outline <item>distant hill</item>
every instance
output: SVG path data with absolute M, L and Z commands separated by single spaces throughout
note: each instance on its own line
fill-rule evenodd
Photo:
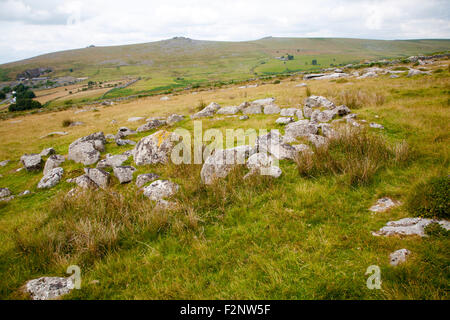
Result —
M 25 70 L 39 68 L 52 68 L 51 77 L 62 76 L 87 77 L 96 80 L 109 80 L 127 75 L 144 77 L 155 86 L 162 85 L 183 79 L 195 81 L 249 78 L 255 74 L 262 75 L 291 71 L 308 70 L 356 62 L 367 59 L 377 59 L 397 57 L 406 57 L 418 54 L 425 54 L 450 50 L 450 40 L 400 40 L 392 41 L 334 38 L 281 38 L 267 37 L 256 41 L 228 42 L 194 40 L 182 37 L 166 40 L 132 45 L 100 47 L 96 46 L 47 54 L 11 63 L 0 65 L 0 75 L 4 78 L 14 79 Z M 288 54 L 294 56 L 294 60 L 284 61 L 279 58 Z M 318 65 L 312 65 L 312 60 L 316 60 Z

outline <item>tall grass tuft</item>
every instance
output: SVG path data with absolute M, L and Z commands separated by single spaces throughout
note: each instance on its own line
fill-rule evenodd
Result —
M 334 101 L 339 105 L 345 105 L 351 109 L 359 109 L 365 106 L 382 106 L 385 102 L 385 97 L 383 94 L 376 92 L 370 92 L 366 90 L 356 89 L 350 89 L 337 92 L 331 92 L 327 94 L 333 96 L 334 96 Z
M 300 153 L 296 160 L 297 167 L 300 175 L 307 177 L 317 177 L 321 175 L 330 175 L 343 176 L 346 183 L 353 186 L 360 185 L 364 185 L 370 183 L 372 179 L 379 169 L 390 163 L 393 164 L 403 163 L 409 160 L 410 156 L 409 149 L 405 141 L 393 147 L 389 146 L 383 137 L 376 135 L 370 133 L 366 130 L 355 128 L 346 128 L 338 131 L 336 135 L 329 139 L 329 143 L 315 149 L 313 153 Z
M 150 236 L 165 232 L 175 226 L 188 224 L 191 229 L 197 227 L 195 213 L 191 211 L 187 213 L 181 210 L 174 212 L 169 212 L 156 209 L 153 203 L 136 190 L 131 189 L 127 192 L 119 194 L 108 190 L 88 191 L 83 191 L 75 196 L 60 195 L 50 205 L 50 214 L 37 228 L 30 230 L 26 227 L 16 230 L 15 237 L 15 243 L 18 250 L 23 253 L 38 257 L 43 265 L 55 263 L 70 263 L 75 262 L 82 265 L 91 263 L 109 253 L 119 249 L 123 245 L 123 241 L 130 242 L 140 241 L 144 234 Z

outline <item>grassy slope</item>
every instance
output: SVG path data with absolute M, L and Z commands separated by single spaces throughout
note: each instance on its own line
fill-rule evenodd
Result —
M 131 87 L 134 93 L 161 86 L 177 85 L 176 78 L 183 78 L 188 84 L 206 80 L 210 81 L 240 79 L 246 79 L 254 76 L 254 72 L 261 74 L 300 70 L 309 70 L 321 67 L 328 67 L 331 63 L 335 64 L 357 62 L 364 59 L 375 59 L 387 57 L 405 57 L 415 54 L 450 50 L 450 40 L 383 41 L 375 40 L 320 38 L 266 38 L 261 40 L 242 42 L 222 42 L 175 39 L 134 45 L 86 48 L 48 54 L 17 62 L 0 65 L 0 73 L 7 74 L 12 78 L 19 72 L 25 69 L 41 66 L 52 66 L 55 70 L 54 75 L 88 76 L 93 80 L 102 81 L 121 78 L 126 75 L 135 77 L 140 76 L 146 79 L 145 84 L 139 83 Z M 296 60 L 285 63 L 272 58 L 286 54 L 287 52 L 296 56 Z M 313 58 L 318 60 L 319 66 L 313 68 L 310 63 Z M 72 68 L 73 72 L 68 71 Z
M 367 210 L 379 197 L 387 195 L 404 201 L 412 185 L 435 174 L 448 174 L 449 142 L 448 88 L 450 83 L 448 69 L 441 73 L 411 78 L 389 79 L 385 76 L 376 79 L 352 80 L 353 84 L 324 81 L 311 81 L 309 85 L 313 93 L 337 99 L 345 91 L 375 92 L 386 98 L 383 105 L 368 104 L 355 111 L 363 118 L 383 124 L 387 129 L 379 133 L 391 142 L 407 141 L 418 154 L 409 165 L 390 167 L 381 170 L 370 185 L 355 188 L 343 185 L 339 177 L 301 178 L 293 163 L 282 162 L 283 176 L 276 180 L 252 180 L 243 183 L 233 176 L 217 186 L 205 188 L 199 184 L 199 167 L 148 166 L 140 167 L 138 173 L 155 172 L 180 184 L 183 188 L 179 197 L 191 206 L 192 214 L 187 220 L 165 217 L 173 220 L 168 228 L 140 233 L 126 233 L 118 247 L 101 258 L 90 261 L 75 255 L 46 259 L 37 252 L 51 235 L 38 233 L 44 224 L 58 222 L 54 209 L 60 200 L 57 194 L 67 192 L 72 186 L 62 181 L 55 189 L 36 192 L 35 186 L 42 175 L 13 171 L 20 166 L 16 161 L 24 152 L 39 152 L 43 147 L 54 146 L 59 153 L 66 153 L 68 144 L 76 138 L 95 131 L 114 132 L 121 125 L 131 126 L 125 119 L 134 116 L 166 115 L 175 112 L 192 113 L 199 101 L 215 101 L 225 105 L 238 104 L 245 100 L 274 96 L 281 106 L 299 106 L 305 97 L 305 90 L 293 87 L 301 81 L 284 81 L 279 85 L 264 85 L 257 88 L 242 90 L 233 87 L 196 94 L 183 93 L 164 102 L 155 97 L 143 99 L 74 115 L 72 110 L 48 114 L 23 117 L 20 123 L 3 122 L 1 127 L 0 158 L 17 159 L 4 168 L 0 168 L 0 186 L 8 186 L 15 194 L 28 188 L 36 193 L 25 198 L 14 200 L 0 207 L 0 292 L 2 298 L 21 297 L 17 290 L 26 280 L 45 275 L 64 275 L 65 268 L 71 264 L 82 264 L 83 287 L 66 298 L 130 299 L 211 298 L 323 299 L 346 298 L 353 299 L 448 298 L 449 264 L 447 237 L 412 238 L 376 238 L 370 234 L 388 221 L 411 215 L 402 206 L 383 214 L 371 215 Z M 203 128 L 271 128 L 277 116 L 253 116 L 249 121 L 241 122 L 236 120 L 204 121 Z M 377 264 L 382 270 L 382 290 L 368 290 L 365 285 L 367 266 Z M 67 118 L 86 122 L 86 126 L 69 128 L 70 135 L 58 138 L 38 139 L 44 133 L 63 130 L 60 123 Z M 395 268 L 389 267 L 388 254 L 400 248 L 407 248 L 414 253 L 406 264 Z M 14 246 L 17 234 L 27 237 L 38 245 L 26 255 Z M 63 166 L 66 172 L 65 179 L 79 175 L 83 166 L 67 161 Z M 106 152 L 119 153 L 129 148 L 108 145 Z M 115 181 L 114 188 L 135 193 L 134 185 L 118 186 Z M 192 122 L 187 120 L 178 125 L 191 130 Z M 83 211 L 88 216 L 98 209 L 87 206 Z M 117 125 L 110 125 L 111 118 L 119 121 Z M 100 284 L 92 284 L 90 280 L 99 280 Z M 138 140 L 145 133 L 131 139 Z M 149 201 L 137 198 L 144 203 Z

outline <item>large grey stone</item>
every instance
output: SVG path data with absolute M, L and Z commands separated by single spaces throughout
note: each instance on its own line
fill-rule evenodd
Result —
M 162 126 L 166 124 L 166 121 L 164 120 L 160 120 L 156 119 L 154 120 L 148 121 L 147 123 L 141 126 L 137 129 L 137 132 L 145 132 L 153 130 Z
M 131 166 L 117 166 L 113 168 L 114 175 L 116 176 L 121 184 L 127 183 L 131 182 L 133 178 L 133 174 L 136 170 L 137 169 Z
M 110 178 L 110 174 L 107 172 L 101 169 L 93 168 L 85 168 L 84 170 L 86 175 L 101 188 L 106 188 L 109 184 Z
M 167 131 L 161 130 L 140 140 L 138 144 L 135 146 L 134 153 L 134 160 L 137 165 L 141 165 L 163 163 L 167 163 L 170 157 L 175 144 L 181 138 L 177 134 Z
M 99 160 L 100 156 L 100 152 L 104 152 L 105 148 L 106 139 L 103 132 L 98 132 L 78 139 L 72 143 L 69 147 L 69 151 L 68 158 L 78 163 L 82 163 L 85 165 L 90 165 L 95 163 Z
M 192 119 L 195 119 L 205 117 L 210 117 L 214 115 L 216 111 L 220 109 L 220 105 L 214 102 L 212 102 L 206 107 L 200 111 L 191 116 Z
M 148 197 L 150 200 L 154 200 L 155 201 L 170 197 L 177 193 L 179 189 L 178 185 L 168 180 L 157 180 L 152 183 L 148 186 L 144 188 L 144 195 Z
M 174 114 L 170 115 L 167 119 L 167 123 L 169 124 L 173 124 L 184 120 L 184 116 L 183 115 Z
M 20 159 L 27 171 L 38 171 L 43 168 L 42 167 L 42 159 L 40 155 L 38 154 L 25 154 Z
M 26 292 L 30 295 L 33 300 L 50 300 L 58 298 L 63 295 L 70 293 L 75 287 L 74 283 L 73 278 L 51 277 L 43 277 L 37 279 L 31 280 L 26 283 L 25 288 Z
M 40 189 L 52 188 L 53 187 L 59 183 L 61 179 L 64 172 L 63 168 L 57 167 L 52 169 L 48 172 L 44 176 L 40 181 L 38 184 L 37 188 Z
M 312 123 L 308 120 L 299 120 L 299 121 L 288 124 L 285 128 L 285 132 L 284 141 L 287 142 L 295 142 L 298 137 L 306 137 L 310 135 L 311 134 L 316 134 L 318 131 L 318 127 L 316 124 Z
M 240 112 L 242 110 L 237 106 L 228 106 L 220 108 L 217 112 L 217 114 L 230 115 L 234 115 Z
M 273 104 L 268 104 L 264 105 L 263 113 L 265 114 L 278 114 L 280 113 L 280 109 L 277 105 Z
M 48 173 L 53 169 L 58 167 L 63 163 L 65 162 L 65 157 L 61 155 L 51 155 L 47 160 L 45 164 L 43 172 L 44 176 Z
M 204 163 L 201 172 L 201 177 L 202 181 L 206 184 L 212 184 L 216 179 L 225 178 L 237 164 L 245 164 L 246 159 L 255 152 L 254 149 L 249 146 L 240 146 L 234 148 L 219 150 L 215 150 L 212 155 L 207 158 Z
M 291 145 L 284 143 L 283 138 L 276 130 L 273 130 L 267 134 L 258 137 L 256 141 L 255 146 L 258 152 L 268 153 L 272 155 L 276 158 L 280 160 L 285 159 L 294 159 L 297 153 L 295 149 Z

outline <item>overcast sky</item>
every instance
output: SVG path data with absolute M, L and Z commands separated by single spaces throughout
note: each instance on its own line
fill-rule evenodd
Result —
M 85 47 L 92 44 L 100 46 L 139 43 L 153 41 L 181 36 L 205 40 L 252 40 L 268 36 L 291 37 L 344 37 L 378 39 L 450 38 L 450 0 L 363 0 L 316 0 L 310 1 L 296 0 L 145 0 L 0 0 L 0 63 L 18 60 L 50 52 Z

